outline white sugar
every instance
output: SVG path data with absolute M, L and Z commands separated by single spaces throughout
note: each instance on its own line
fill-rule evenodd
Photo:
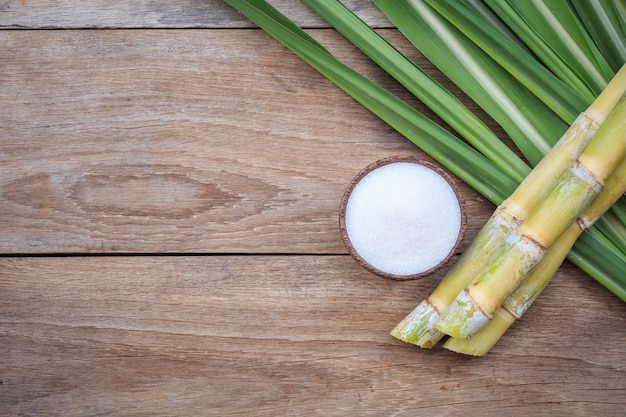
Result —
M 450 184 L 440 175 L 426 166 L 409 162 L 397 162 L 382 166 L 370 172 L 357 183 L 348 200 L 345 217 L 346 229 L 350 242 L 358 254 L 367 262 L 379 270 L 389 273 L 401 275 L 412 275 L 426 271 L 437 265 L 446 258 L 455 245 L 462 226 L 461 213 L 459 202 Z

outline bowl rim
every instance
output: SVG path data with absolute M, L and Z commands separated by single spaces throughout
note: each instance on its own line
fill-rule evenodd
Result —
M 424 158 L 412 155 L 396 155 L 383 158 L 371 163 L 360 170 L 353 178 L 348 185 L 342 196 L 339 211 L 339 226 L 340 232 L 344 245 L 349 253 L 356 261 L 359 265 L 371 273 L 386 278 L 399 281 L 413 280 L 425 277 L 444 267 L 453 257 L 458 251 L 464 239 L 467 228 L 467 216 L 465 204 L 465 199 L 459 187 L 458 182 L 449 172 L 440 166 Z M 362 258 L 353 246 L 348 235 L 345 219 L 347 204 L 352 192 L 358 183 L 368 174 L 378 168 L 387 165 L 401 162 L 406 162 L 418 164 L 430 169 L 441 176 L 449 185 L 452 189 L 457 199 L 460 212 L 460 229 L 455 243 L 447 255 L 437 264 L 427 270 L 415 274 L 405 275 L 391 273 L 378 269 Z

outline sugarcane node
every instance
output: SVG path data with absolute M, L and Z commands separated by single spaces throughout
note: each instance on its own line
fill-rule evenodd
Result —
M 483 307 L 485 304 L 476 299 L 471 290 L 471 286 L 467 286 L 469 287 L 464 288 L 457 298 L 455 299 L 455 303 L 462 305 L 469 305 L 473 306 L 475 310 L 481 313 L 490 320 L 493 318 L 493 315 L 497 309 L 493 307 L 486 309 Z M 452 308 L 448 310 L 453 311 Z
M 467 226 L 464 198 L 454 178 L 436 163 L 411 155 L 397 155 L 378 160 L 366 166 L 351 180 L 342 197 L 339 210 L 339 227 L 341 236 L 346 249 L 359 265 L 375 275 L 394 280 L 413 280 L 429 275 L 446 265 L 456 254 L 463 241 Z
M 502 311 L 507 313 L 512 316 L 515 320 L 517 320 L 521 319 L 521 315 L 517 313 L 511 308 L 505 304 L 504 304 L 500 307 L 502 310 Z M 496 313 L 498 312 L 497 310 Z
M 424 300 L 424 301 L 429 307 L 433 309 L 436 313 L 441 314 L 441 312 L 440 310 L 435 303 L 431 301 L 431 297 L 429 297 Z
M 598 191 L 605 186 L 604 178 L 606 178 L 607 174 L 605 167 L 603 164 L 597 162 L 595 159 L 587 157 L 583 153 L 577 160 L 575 166 L 577 176 L 586 182 L 591 186 Z
M 548 248 L 535 238 L 534 237 L 527 234 L 521 234 L 518 236 L 535 248 L 536 252 L 539 256 L 543 256 L 547 252 Z
M 581 216 L 576 219 L 576 223 L 580 228 L 582 231 L 586 230 L 594 224 L 595 222 L 594 220 L 590 219 L 585 216 Z
M 525 217 L 526 219 L 528 212 L 525 208 L 512 198 L 507 198 L 501 205 L 496 208 L 496 213 L 503 213 L 509 217 L 512 224 L 520 224 Z

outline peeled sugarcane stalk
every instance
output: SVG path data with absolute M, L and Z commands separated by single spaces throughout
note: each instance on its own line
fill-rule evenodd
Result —
M 555 241 L 580 215 L 595 198 L 604 186 L 604 182 L 624 157 L 626 153 L 626 95 L 622 95 L 576 162 L 562 174 L 550 191 L 537 205 L 515 231 L 510 233 L 488 263 L 468 286 L 464 288 L 435 324 L 435 328 L 453 337 L 460 338 L 470 338 L 490 321 L 496 311 L 508 297 L 514 292 L 527 273 L 538 264 Z
M 444 348 L 460 353 L 477 356 L 485 356 L 515 321 L 521 318 L 549 282 L 582 232 L 588 228 L 626 192 L 626 160 L 624 158 L 608 179 L 603 189 L 578 219 L 558 238 L 538 265 L 533 268 L 515 291 L 507 298 L 502 306 L 496 310 L 492 320 L 473 336 L 468 339 L 450 338 L 443 344 Z
M 486 264 L 494 252 L 501 247 L 505 239 L 526 217 L 532 209 L 547 193 L 556 179 L 577 159 L 606 116 L 626 90 L 626 64 L 615 76 L 604 91 L 574 122 L 560 140 L 546 155 L 526 178 L 522 182 L 513 194 L 500 205 L 463 254 L 428 298 L 424 300 L 389 333 L 398 339 L 426 348 L 434 346 L 445 334 L 433 327 L 443 311 L 448 308 L 462 289 L 471 282 Z

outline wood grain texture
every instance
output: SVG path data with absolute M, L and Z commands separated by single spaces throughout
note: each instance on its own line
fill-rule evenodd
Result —
M 182 0 L 174 2 L 162 0 L 140 0 L 131 2 L 120 0 L 75 0 L 67 1 L 51 0 L 5 0 L 0 3 L 0 29 L 5 28 L 37 29 L 44 28 L 82 29 L 91 28 L 231 28 L 254 27 L 251 23 L 222 0 Z M 299 0 L 269 0 L 272 4 L 297 23 L 308 28 L 321 28 L 329 26 Z M 342 2 L 369 24 L 377 28 L 392 27 L 388 20 L 377 8 L 371 0 L 348 0 Z
M 358 170 L 377 159 L 396 154 L 424 154 L 220 1 L 0 0 L 0 290 L 0 415 L 16 416 L 347 415 L 378 416 L 621 416 L 626 403 L 626 305 L 567 261 L 530 311 L 485 358 L 469 358 L 438 348 L 426 352 L 393 339 L 387 332 L 432 290 L 446 269 L 417 282 L 392 282 L 368 274 L 344 252 L 336 217 L 342 192 Z M 433 116 L 297 0 L 271 1 L 343 60 L 420 109 Z M 344 1 L 492 125 L 496 127 L 399 35 L 368 0 Z M 469 217 L 466 245 L 491 213 L 492 205 L 463 185 Z
M 515 325 L 487 357 L 471 359 L 439 348 L 427 351 L 399 342 L 387 333 L 436 283 L 438 276 L 411 282 L 394 282 L 367 274 L 346 256 L 231 256 L 227 257 L 123 257 L 17 258 L 0 260 L 0 382 L 0 408 L 12 415 L 262 415 L 429 415 L 446 416 L 473 415 L 618 416 L 626 404 L 626 369 L 622 347 L 626 342 L 626 304 L 609 297 L 595 283 L 568 264 L 560 274 L 524 319 Z
M 338 236 L 337 215 L 340 199 L 351 178 L 366 164 L 393 154 L 419 154 L 419 150 L 282 47 L 256 31 L 238 30 L 131 30 L 98 31 L 0 31 L 0 39 L 5 48 L 0 51 L 0 126 L 0 212 L 0 253 L 163 252 L 344 253 Z M 471 231 L 479 228 L 491 209 L 466 186 Z M 357 54 L 350 62 L 400 95 L 404 92 Z M 322 30 L 314 33 L 340 55 L 348 57 L 352 51 L 333 31 Z

